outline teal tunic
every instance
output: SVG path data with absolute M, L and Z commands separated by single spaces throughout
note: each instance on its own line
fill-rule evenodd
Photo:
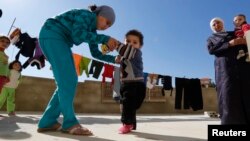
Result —
M 50 30 L 55 32 L 60 35 L 58 36 L 48 35 L 48 33 L 42 34 L 41 33 L 39 39 L 46 38 L 51 38 L 49 37 L 56 39 L 63 40 L 71 47 L 74 45 L 78 45 L 84 42 L 88 43 L 90 48 L 91 54 L 93 57 L 107 62 L 114 63 L 115 57 L 110 55 L 104 55 L 100 52 L 97 44 L 106 44 L 108 41 L 110 37 L 102 34 L 97 34 L 96 30 L 96 14 L 84 9 L 73 9 L 55 17 L 47 20 L 43 27 L 46 30 Z

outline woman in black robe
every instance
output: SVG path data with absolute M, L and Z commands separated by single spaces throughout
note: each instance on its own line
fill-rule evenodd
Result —
M 248 89 L 248 94 L 250 95 L 250 84 L 247 89 L 246 84 L 241 84 L 245 82 L 249 83 L 249 77 L 243 79 L 244 74 L 246 74 L 246 65 L 241 65 L 236 58 L 238 53 L 238 48 L 246 43 L 245 39 L 235 39 L 235 35 L 234 32 L 226 32 L 224 29 L 224 25 L 223 21 L 219 18 L 213 18 L 210 23 L 211 28 L 214 33 L 207 39 L 207 47 L 210 54 L 215 56 L 215 60 L 214 64 L 215 70 L 215 78 L 218 101 L 219 112 L 221 120 L 221 124 L 249 124 L 249 114 L 250 104 L 246 103 L 250 103 L 250 96 L 246 96 L 246 92 Z M 241 70 L 244 68 L 245 70 Z M 248 73 L 250 74 L 250 70 Z M 248 102 L 245 100 L 249 100 Z

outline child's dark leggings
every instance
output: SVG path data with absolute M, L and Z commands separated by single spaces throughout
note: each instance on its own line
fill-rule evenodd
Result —
M 122 114 L 121 119 L 122 123 L 127 124 L 132 124 L 136 122 L 136 110 L 140 108 L 144 100 L 146 92 L 146 87 L 144 82 L 128 82 L 130 83 L 125 83 L 121 84 L 121 90 L 120 88 L 121 98 L 121 102 L 123 105 Z

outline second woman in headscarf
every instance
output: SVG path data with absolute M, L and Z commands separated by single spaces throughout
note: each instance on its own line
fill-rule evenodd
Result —
M 218 18 L 213 18 L 210 23 L 210 26 L 213 32 L 213 33 L 207 40 L 207 47 L 210 54 L 215 56 L 214 66 L 215 70 L 215 78 L 218 101 L 219 112 L 221 120 L 221 124 L 246 124 L 248 123 L 246 115 L 246 109 L 244 105 L 244 101 L 242 98 L 240 79 L 239 68 L 238 62 L 236 58 L 238 51 L 237 47 L 240 45 L 245 44 L 245 39 L 235 39 L 235 35 L 234 32 L 226 32 L 224 28 L 224 23 L 222 19 Z

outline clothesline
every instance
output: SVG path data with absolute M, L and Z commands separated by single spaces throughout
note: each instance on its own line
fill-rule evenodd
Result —
M 76 69 L 78 76 L 80 76 L 85 72 L 87 77 L 89 77 L 89 74 L 93 74 L 92 78 L 98 79 L 100 75 L 103 68 L 104 66 L 104 71 L 102 75 L 103 76 L 102 81 L 103 82 L 105 82 L 105 78 L 107 77 L 112 79 L 112 84 L 116 83 L 118 81 L 119 83 L 119 74 L 117 75 L 114 73 L 119 73 L 120 71 L 119 66 L 114 65 L 112 64 L 108 64 L 104 62 L 98 61 L 100 60 L 93 59 L 74 53 L 73 54 Z M 144 72 L 144 81 L 149 89 L 152 89 L 154 86 L 162 84 L 166 91 L 167 90 L 171 90 L 173 89 L 172 84 L 172 76 L 167 75 L 163 74 L 158 74 L 154 73 Z M 177 79 L 183 79 L 190 80 L 186 78 L 175 77 Z M 114 76 L 117 76 L 117 78 L 114 78 Z M 161 78 L 161 82 L 160 80 Z
M 34 43 L 31 44 L 33 38 L 32 38 L 25 32 L 26 33 L 21 33 L 21 30 L 18 28 L 12 32 L 12 35 L 15 31 L 16 30 L 20 30 L 20 36 L 23 38 L 19 39 L 19 42 L 23 42 L 25 44 L 16 44 L 14 45 L 21 49 L 20 50 L 19 52 L 24 53 L 28 52 L 31 54 L 25 56 L 23 53 L 22 55 L 26 57 L 29 56 L 30 56 L 29 60 L 26 61 L 29 62 L 25 64 L 25 68 L 26 66 L 34 62 L 38 69 L 40 69 L 44 67 L 45 65 L 44 58 L 42 54 L 38 52 L 40 51 Z M 98 62 L 97 64 L 99 65 L 103 63 L 104 64 L 112 65 L 114 67 L 119 67 L 118 65 L 114 64 L 112 64 L 104 62 L 90 58 L 82 56 L 83 57 L 85 58 L 84 61 L 87 61 L 85 65 L 86 68 L 84 69 L 87 69 L 88 65 L 92 59 L 94 62 Z M 168 75 L 164 75 L 157 73 L 152 73 L 144 72 L 144 77 L 146 81 L 147 76 L 149 75 L 151 79 L 152 82 L 153 80 L 153 79 L 159 76 L 168 76 L 172 78 L 172 76 Z M 15 27 L 14 25 L 16 18 L 15 18 L 11 25 L 10 29 L 9 33 L 13 27 Z M 177 78 L 186 78 L 185 76 L 183 77 L 174 77 Z M 78 76 L 80 73 L 81 72 L 78 72 Z M 33 50 L 33 52 L 29 51 L 32 50 Z M 25 36 L 25 37 L 22 36 L 26 35 Z M 89 75 L 86 76 L 89 77 Z M 94 76 L 98 77 L 96 75 Z M 97 79 L 99 78 L 95 78 Z M 34 52 L 36 53 L 33 53 Z M 13 54 L 12 55 L 13 57 Z M 33 55 L 34 54 L 36 55 Z M 37 55 L 38 54 L 40 55 Z M 17 57 L 16 58 L 17 60 Z M 85 72 L 86 74 L 86 71 Z M 82 75 L 82 72 L 81 73 Z
M 119 69 L 119 66 L 114 64 L 103 62 L 102 61 L 87 57 L 86 57 L 82 55 L 76 54 L 78 53 L 73 53 L 75 64 L 76 65 L 76 69 L 80 69 L 80 67 L 78 67 L 80 63 L 81 62 L 79 61 L 83 61 L 81 63 L 83 63 L 82 65 L 86 67 L 85 69 L 81 70 L 81 74 L 79 75 L 79 70 L 77 70 L 79 76 L 81 75 L 82 75 L 83 72 L 82 71 L 87 69 L 87 68 L 91 61 L 93 61 L 105 64 L 111 65 L 115 67 L 118 67 Z M 164 76 L 168 76 L 172 77 L 173 76 L 157 73 L 150 73 L 146 71 L 144 73 L 152 75 L 151 77 Z M 188 78 L 185 76 L 181 77 L 174 77 L 177 78 L 183 78 L 190 79 L 192 78 Z M 86 74 L 86 71 L 85 72 Z
M 15 58 L 16 59 L 18 60 L 20 54 L 24 56 L 25 57 L 29 57 L 29 58 L 23 65 L 24 70 L 28 65 L 35 66 L 39 69 L 43 68 L 45 65 L 45 59 L 44 55 L 43 55 L 38 42 L 38 40 L 39 39 L 30 37 L 28 33 L 22 33 L 20 29 L 16 28 L 11 34 L 12 43 L 19 49 L 19 51 Z M 78 76 L 82 75 L 82 74 L 84 70 L 88 78 L 89 76 L 89 72 L 94 75 L 92 77 L 98 79 L 103 67 L 105 67 L 103 76 L 104 76 L 102 81 L 105 81 L 105 77 L 111 78 L 113 83 L 113 77 L 114 77 L 113 73 L 115 69 L 120 67 L 117 65 L 104 62 L 76 54 L 74 54 L 74 58 L 76 69 Z M 165 87 L 167 82 L 168 86 L 169 84 L 168 89 L 172 89 L 172 76 L 159 74 L 160 73 L 154 73 L 144 72 L 144 81 L 150 89 L 156 85 L 159 85 L 159 80 L 160 78 L 163 85 Z M 132 47 L 128 46 L 127 46 L 121 43 L 119 47 L 121 48 L 128 49 Z M 16 35 L 20 39 L 16 40 Z M 89 70 L 89 65 L 91 61 L 91 65 Z M 115 70 L 119 71 L 119 68 Z M 132 53 L 129 54 L 133 54 L 133 51 Z M 120 51 L 119 54 L 121 53 Z

